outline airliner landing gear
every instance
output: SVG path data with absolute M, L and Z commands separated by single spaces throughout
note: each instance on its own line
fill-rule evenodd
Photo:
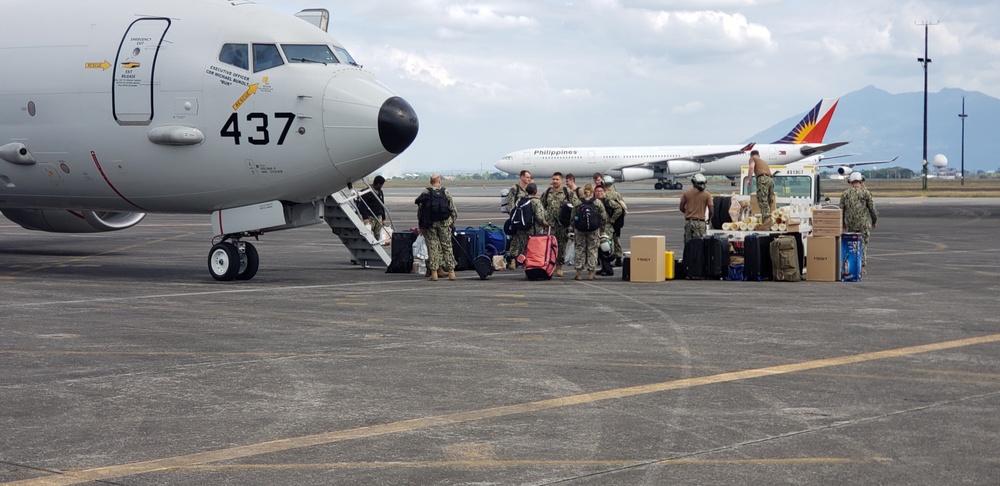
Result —
M 208 264 L 211 275 L 216 281 L 249 280 L 255 276 L 259 267 L 259 255 L 253 244 L 234 239 L 233 241 L 223 241 L 213 245 L 208 258 Z
M 653 185 L 655 190 L 669 190 L 671 189 L 676 190 L 684 188 L 682 184 L 674 180 L 661 179 Z

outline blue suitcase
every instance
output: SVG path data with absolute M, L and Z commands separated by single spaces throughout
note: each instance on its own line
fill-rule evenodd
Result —
M 843 233 L 841 237 L 841 256 L 842 260 L 841 265 L 841 280 L 845 282 L 858 282 L 862 280 L 862 267 L 863 241 L 861 233 Z

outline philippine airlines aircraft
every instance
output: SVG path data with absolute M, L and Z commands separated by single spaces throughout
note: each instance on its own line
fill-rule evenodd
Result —
M 706 175 L 724 175 L 734 180 L 739 176 L 741 167 L 747 163 L 749 151 L 753 149 L 759 150 L 762 157 L 770 164 L 784 165 L 843 146 L 848 142 L 823 144 L 824 136 L 839 99 L 823 99 L 784 137 L 770 144 L 670 146 L 592 147 L 580 148 L 540 148 L 515 151 L 506 155 L 494 165 L 497 169 L 510 174 L 517 174 L 526 169 L 537 175 L 546 176 L 555 172 L 590 175 L 599 172 L 623 181 L 634 181 L 656 179 L 655 189 L 681 189 L 681 184 L 675 179 L 699 173 Z
M 211 214 L 215 243 L 209 254 L 209 271 L 216 280 L 250 280 L 258 270 L 258 253 L 245 237 L 323 222 L 323 199 L 384 165 L 413 143 L 419 127 L 413 108 L 354 61 L 345 48 L 325 32 L 328 13 L 316 9 L 300 12 L 299 19 L 244 0 L 5 0 L 0 18 L 0 134 L 0 213 L 25 228 L 53 232 L 104 232 L 132 227 L 149 212 Z

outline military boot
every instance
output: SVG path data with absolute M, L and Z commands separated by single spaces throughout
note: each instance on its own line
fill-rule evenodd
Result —
M 456 275 L 454 269 L 448 271 L 447 276 L 450 281 L 452 281 L 456 280 Z
M 589 272 L 589 276 L 588 279 L 591 280 L 595 280 L 596 278 L 596 271 L 592 270 Z
M 582 270 L 577 270 L 576 273 L 575 280 L 580 281 L 584 280 L 583 279 L 582 277 L 583 273 Z
M 439 278 L 446 277 L 448 276 L 448 272 L 443 269 L 438 268 L 437 274 Z
M 430 271 L 430 274 L 429 281 L 437 281 L 438 279 L 438 271 L 434 270 L 435 271 Z
M 556 273 L 555 271 L 557 277 L 563 277 L 564 275 L 563 269 L 563 265 L 557 265 L 556 269 Z
M 508 268 L 510 270 L 515 270 L 516 268 L 516 260 L 512 259 L 509 261 Z

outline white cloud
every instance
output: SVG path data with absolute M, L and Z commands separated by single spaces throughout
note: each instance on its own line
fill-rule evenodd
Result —
M 684 115 L 696 113 L 703 111 L 705 107 L 704 103 L 697 101 L 693 101 L 682 105 L 673 107 L 670 112 L 675 115 Z
M 521 15 L 499 14 L 490 7 L 483 5 L 476 6 L 470 5 L 451 5 L 445 8 L 445 14 L 450 22 L 470 29 L 495 29 L 515 27 L 532 27 L 537 25 L 537 21 L 527 16 Z

